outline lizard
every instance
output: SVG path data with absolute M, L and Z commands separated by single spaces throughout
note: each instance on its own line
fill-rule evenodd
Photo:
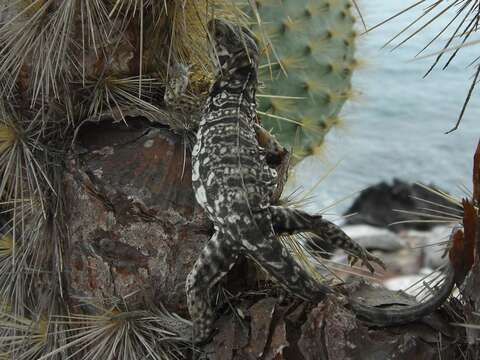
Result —
M 174 131 L 186 137 L 188 147 L 192 143 L 191 139 L 198 131 L 199 120 L 203 105 L 206 101 L 204 94 L 193 96 L 187 92 L 190 74 L 190 67 L 175 61 L 168 66 L 169 72 L 167 79 L 163 98 L 165 106 L 171 113 L 171 124 Z M 262 127 L 257 116 L 253 125 L 259 145 L 266 150 L 266 160 L 269 166 L 277 169 L 279 181 L 277 181 L 277 186 L 272 198 L 272 204 L 279 201 L 288 176 L 288 169 L 290 162 L 290 152 L 278 142 L 278 140 L 272 134 Z
M 215 79 L 203 109 L 192 154 L 192 183 L 197 201 L 214 225 L 214 233 L 201 252 L 186 280 L 187 305 L 193 324 L 192 340 L 197 343 L 207 342 L 211 336 L 215 315 L 211 305 L 209 291 L 233 266 L 240 255 L 250 257 L 261 266 L 286 289 L 301 298 L 310 301 L 320 301 L 336 290 L 313 278 L 282 245 L 277 236 L 285 233 L 310 232 L 349 253 L 373 271 L 372 262 L 384 266 L 381 261 L 351 239 L 337 226 L 320 216 L 285 206 L 273 206 L 270 201 L 275 189 L 277 175 L 275 169 L 268 165 L 266 150 L 259 145 L 255 131 L 257 74 L 259 58 L 259 48 L 254 35 L 245 27 L 220 19 L 214 19 L 207 23 L 215 72 Z M 398 325 L 421 318 L 441 305 L 449 295 L 453 286 L 453 270 L 448 270 L 444 283 L 438 293 L 426 302 L 406 308 L 379 308 L 366 305 L 359 300 L 348 298 L 348 304 L 358 317 L 380 326 Z

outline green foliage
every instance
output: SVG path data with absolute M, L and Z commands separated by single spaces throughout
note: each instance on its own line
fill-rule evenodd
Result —
M 263 90 L 264 96 L 260 95 L 260 112 L 270 114 L 263 117 L 263 125 L 275 134 L 282 144 L 293 146 L 296 155 L 301 156 L 309 154 L 321 143 L 326 132 L 333 126 L 338 125 L 340 111 L 344 103 L 351 95 L 351 75 L 358 63 L 354 58 L 356 34 L 354 27 L 355 19 L 352 15 L 352 4 L 350 0 L 323 0 L 319 1 L 301 0 L 285 0 L 281 2 L 268 0 L 257 1 L 259 14 L 263 24 L 258 30 L 270 38 L 273 46 L 264 58 L 269 60 L 262 66 L 261 79 L 266 86 Z

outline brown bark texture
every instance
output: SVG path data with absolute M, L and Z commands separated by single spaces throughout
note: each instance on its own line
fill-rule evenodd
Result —
M 103 125 L 88 124 L 78 134 L 74 153 L 68 163 L 68 171 L 65 179 L 67 203 L 69 207 L 70 242 L 67 258 L 69 292 L 72 299 L 79 298 L 101 299 L 108 303 L 110 299 L 126 299 L 130 309 L 141 308 L 144 297 L 150 297 L 153 302 L 161 302 L 172 310 L 180 311 L 185 308 L 184 281 L 202 246 L 211 234 L 211 227 L 206 218 L 195 202 L 191 184 L 191 168 L 182 138 L 161 127 L 153 127 L 138 119 L 130 121 L 127 127 L 124 123 Z
M 191 166 L 189 149 L 183 137 L 162 126 L 153 125 L 139 118 L 135 118 L 126 123 L 89 123 L 84 125 L 77 135 L 64 178 L 68 211 L 69 242 L 65 261 L 67 289 L 72 311 L 90 312 L 88 304 L 105 305 L 120 301 L 130 310 L 141 310 L 151 303 L 187 317 L 184 285 L 186 276 L 192 267 L 200 250 L 213 231 L 212 225 L 195 202 L 191 181 Z M 204 358 L 222 360 L 247 359 L 383 359 L 452 359 L 455 355 L 454 342 L 459 333 L 442 314 L 434 314 L 423 321 L 406 326 L 377 330 L 357 320 L 340 299 L 331 296 L 319 304 L 305 303 L 281 291 L 249 262 L 241 260 L 215 292 L 215 296 L 219 318 L 216 324 L 217 331 L 211 342 L 202 348 Z

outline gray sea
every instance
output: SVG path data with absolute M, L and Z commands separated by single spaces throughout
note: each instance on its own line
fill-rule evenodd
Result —
M 422 77 L 435 57 L 418 60 L 414 60 L 415 54 L 433 38 L 449 18 L 434 24 L 398 49 L 392 51 L 392 45 L 382 50 L 381 46 L 419 14 L 420 10 L 403 16 L 360 38 L 357 56 L 365 65 L 354 74 L 354 89 L 360 94 L 344 108 L 342 116 L 345 120 L 345 127 L 328 133 L 323 155 L 308 158 L 297 166 L 286 191 L 293 191 L 300 187 L 311 199 L 309 207 L 313 210 L 324 209 L 343 199 L 330 213 L 340 213 L 348 207 L 356 193 L 366 187 L 383 180 L 390 181 L 395 177 L 415 182 L 433 183 L 458 196 L 464 195 L 461 186 L 471 187 L 472 156 L 480 135 L 480 86 L 475 92 L 459 129 L 449 135 L 445 134 L 456 122 L 473 76 L 474 69 L 469 65 L 480 53 L 480 45 L 464 49 L 455 61 L 443 72 L 440 67 L 424 79 Z M 360 0 L 362 12 L 368 25 L 372 26 L 414 2 L 402 0 Z M 443 42 L 432 46 L 425 54 L 431 54 L 441 49 Z

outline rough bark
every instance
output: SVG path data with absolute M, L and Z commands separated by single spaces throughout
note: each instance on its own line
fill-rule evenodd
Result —
M 75 299 L 84 298 L 107 304 L 120 298 L 131 308 L 141 308 L 145 296 L 154 302 L 161 302 L 171 309 L 177 311 L 185 309 L 184 281 L 202 246 L 211 234 L 211 227 L 203 213 L 195 203 L 191 183 L 191 164 L 182 137 L 162 127 L 154 127 L 139 119 L 133 119 L 127 126 L 123 123 L 111 124 L 90 124 L 80 131 L 68 168 L 65 180 L 67 204 L 70 204 L 69 215 L 70 242 L 66 262 L 70 298 Z
M 120 301 L 131 310 L 143 309 L 147 303 L 164 304 L 170 310 L 186 316 L 184 282 L 202 246 L 212 233 L 212 226 L 195 202 L 191 184 L 191 168 L 189 152 L 182 137 L 173 133 L 166 127 L 154 126 L 140 119 L 131 119 L 128 124 L 114 123 L 88 124 L 79 132 L 69 160 L 65 177 L 66 201 L 69 207 L 68 220 L 69 240 L 65 263 L 70 309 L 74 312 L 90 312 L 93 308 L 88 305 L 103 306 Z M 228 292 L 228 302 L 218 301 L 219 318 L 216 324 L 218 331 L 211 342 L 203 348 L 206 358 L 222 360 L 249 359 L 420 359 L 452 358 L 454 347 L 449 345 L 458 334 L 448 326 L 448 321 L 438 316 L 419 324 L 389 329 L 372 329 L 356 320 L 355 316 L 337 299 L 332 297 L 317 305 L 305 303 L 288 296 L 281 301 L 280 292 L 256 272 L 256 267 L 243 260 L 233 270 L 222 284 L 220 294 Z

